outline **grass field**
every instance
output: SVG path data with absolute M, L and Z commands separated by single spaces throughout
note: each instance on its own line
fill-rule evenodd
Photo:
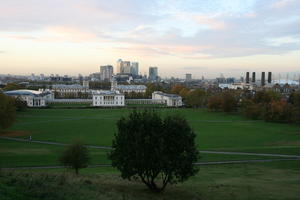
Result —
M 23 199 L 33 200 L 38 199 L 102 199 L 106 200 L 113 199 L 133 200 L 168 199 L 223 199 L 227 200 L 254 199 L 297 199 L 300 195 L 300 161 L 279 161 L 281 162 L 201 166 L 199 174 L 182 184 L 171 186 L 162 194 L 154 194 L 149 192 L 144 185 L 138 182 L 129 182 L 121 179 L 119 172 L 110 167 L 94 168 L 83 169 L 80 176 L 74 176 L 73 172 L 64 169 L 32 170 L 13 170 L 15 171 L 0 170 L 0 199 L 8 200 Z M 253 121 L 236 114 L 215 113 L 202 109 L 157 109 L 162 115 L 177 114 L 185 116 L 197 135 L 196 141 L 199 149 L 204 150 L 215 150 L 266 153 L 296 154 L 300 156 L 300 125 L 269 123 L 261 121 Z M 18 113 L 18 119 L 14 126 L 0 135 L 15 137 L 27 138 L 31 135 L 34 140 L 43 140 L 70 143 L 75 139 L 82 139 L 86 144 L 110 146 L 116 130 L 116 122 L 121 116 L 125 116 L 133 109 L 60 109 L 29 109 L 24 112 Z M 59 165 L 58 159 L 65 147 L 52 145 L 12 141 L 0 139 L 0 167 L 49 166 Z M 211 161 L 264 159 L 269 157 L 234 155 L 201 154 L 200 162 Z M 107 157 L 107 151 L 103 150 L 90 148 L 91 164 L 111 164 Z
M 177 114 L 185 116 L 197 135 L 196 141 L 199 149 L 206 150 L 220 150 L 233 151 L 256 152 L 294 154 L 300 154 L 300 126 L 293 124 L 268 123 L 263 121 L 253 121 L 236 114 L 217 113 L 209 112 L 203 109 L 158 109 L 163 115 L 172 114 Z M 45 109 L 29 110 L 20 114 L 17 123 L 4 134 L 8 135 L 25 138 L 30 135 L 37 140 L 47 140 L 68 143 L 75 139 L 81 139 L 88 144 L 110 146 L 116 130 L 116 122 L 120 117 L 128 114 L 132 109 Z
M 167 200 L 178 200 L 182 199 L 201 200 L 295 200 L 299 199 L 300 193 L 299 187 L 300 183 L 300 168 L 299 161 L 289 161 L 285 162 L 267 163 L 211 166 L 202 166 L 198 174 L 182 184 L 174 185 L 167 187 L 164 193 L 158 194 L 149 192 L 143 184 L 137 181 L 130 182 L 121 179 L 119 173 L 110 168 L 95 168 L 82 170 L 80 176 L 75 176 L 73 172 L 60 169 L 51 170 L 25 171 L 3 171 L 0 175 L 0 199 L 7 200 L 25 199 L 29 200 L 40 199 L 48 200 L 53 199 L 60 200 L 64 199 L 69 200 L 89 199 L 114 200 L 148 200 L 152 199 Z

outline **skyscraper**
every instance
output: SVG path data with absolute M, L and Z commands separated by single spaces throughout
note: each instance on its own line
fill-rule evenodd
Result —
M 192 81 L 192 74 L 186 74 L 186 76 L 185 81 L 188 82 Z
M 122 59 L 119 59 L 117 62 L 117 73 L 118 73 L 122 74 L 124 70 L 123 69 L 123 63 Z
M 100 66 L 100 79 L 103 81 L 110 81 L 112 77 L 113 73 L 113 66 L 109 65 L 105 65 L 107 66 Z
M 156 67 L 151 67 L 150 65 L 149 70 L 149 80 L 154 81 L 156 81 L 158 77 L 158 68 Z
M 131 72 L 131 65 L 130 61 L 123 61 L 123 74 L 130 74 Z
M 132 62 L 131 65 L 131 74 L 134 76 L 138 76 L 139 72 L 139 63 L 137 62 Z

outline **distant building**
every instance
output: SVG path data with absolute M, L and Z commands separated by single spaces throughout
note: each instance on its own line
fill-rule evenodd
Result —
M 100 77 L 102 81 L 110 81 L 113 74 L 113 66 L 109 65 L 104 65 L 106 66 L 100 66 Z
M 83 87 L 90 89 L 89 88 L 89 81 L 83 81 Z
M 93 93 L 93 98 L 92 96 L 93 102 L 93 104 L 92 105 L 96 107 L 110 107 L 125 106 L 125 98 L 124 94 L 123 94 L 118 91 L 110 91 L 106 90 L 108 91 L 100 91 Z
M 170 94 L 164 93 L 160 91 L 156 91 L 152 93 L 152 99 L 155 100 L 164 100 L 167 106 L 170 107 L 179 107 L 183 105 L 182 102 L 182 97 L 178 95 L 174 94 Z
M 117 62 L 117 73 L 121 74 L 124 73 L 123 64 L 122 58 L 121 60 L 120 58 Z
M 116 90 L 118 90 L 122 93 L 133 93 L 131 92 L 140 93 L 145 93 L 147 88 L 145 85 L 117 85 L 116 88 Z
M 88 94 L 90 91 L 88 87 L 87 86 L 83 86 L 78 84 L 69 85 L 61 84 L 54 84 L 56 85 L 52 85 L 52 89 L 55 95 L 55 98 L 76 98 L 80 96 L 82 94 Z
M 137 62 L 132 62 L 131 65 L 131 74 L 134 76 L 138 76 L 139 74 L 139 63 Z
M 118 85 L 117 82 L 116 77 L 113 77 L 111 81 L 111 90 L 114 91 L 120 91 L 122 93 L 129 93 L 133 92 L 138 93 L 145 93 L 147 88 L 145 85 Z
M 188 82 L 192 81 L 192 74 L 186 74 L 185 77 L 185 81 Z
M 218 87 L 222 89 L 234 89 L 232 90 L 242 89 L 253 90 L 253 86 L 251 84 L 243 83 L 231 83 L 233 84 L 221 83 L 223 84 L 219 84 Z
M 150 65 L 149 70 L 149 80 L 152 81 L 157 81 L 158 77 L 158 68 L 156 67 L 151 67 Z
M 12 90 L 14 91 L 10 91 L 4 92 L 5 95 L 12 96 L 26 102 L 27 106 L 30 107 L 45 107 L 47 103 L 47 101 L 53 100 L 54 98 L 54 97 L 53 93 L 48 90 L 46 91 L 27 90 Z
M 130 61 L 123 61 L 123 74 L 131 74 L 131 65 Z

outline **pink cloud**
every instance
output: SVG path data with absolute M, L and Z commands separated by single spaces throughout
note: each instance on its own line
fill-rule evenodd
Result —
M 219 30 L 227 28 L 227 24 L 223 21 L 218 20 L 211 17 L 210 17 L 203 15 L 195 15 L 194 18 L 198 23 L 208 25 L 210 28 Z
M 273 8 L 277 8 L 278 9 L 283 8 L 290 5 L 292 3 L 296 1 L 294 0 L 282 0 L 275 2 L 272 6 Z

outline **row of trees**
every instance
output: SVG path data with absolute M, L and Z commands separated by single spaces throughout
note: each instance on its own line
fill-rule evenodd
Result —
M 254 92 L 246 90 L 209 90 L 205 91 L 200 89 L 196 89 L 192 90 L 187 88 L 182 85 L 176 85 L 171 88 L 170 93 L 178 94 L 183 97 L 184 102 L 186 107 L 206 107 L 212 111 L 235 112 L 239 112 L 244 115 L 252 119 L 262 119 L 266 121 L 275 122 L 279 122 L 300 123 L 300 91 L 297 91 L 287 96 L 284 96 L 279 93 L 270 90 L 266 91 L 260 91 Z

